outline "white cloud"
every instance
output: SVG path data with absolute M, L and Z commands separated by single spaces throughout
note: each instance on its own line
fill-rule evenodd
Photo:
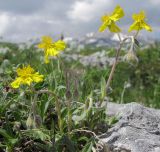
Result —
M 17 15 L 9 13 L 3 13 L 3 15 L 0 15 L 0 36 L 2 36 L 5 40 L 14 41 L 25 41 L 33 37 L 39 37 L 43 35 L 48 35 L 52 34 L 55 35 L 60 34 L 63 32 L 64 27 L 63 25 L 66 25 L 66 22 L 62 22 L 62 20 L 58 20 L 52 16 L 52 17 L 48 15 L 36 13 L 31 15 L 17 14 Z M 67 29 L 64 30 L 65 32 Z M 67 26 L 66 28 L 68 28 Z M 59 30 L 56 30 L 57 29 Z
M 36 1 L 30 0 L 26 1 L 25 5 L 22 3 L 18 4 L 19 0 L 14 0 L 14 5 L 10 5 L 10 0 L 5 0 L 0 6 L 0 35 L 5 39 L 9 39 L 23 41 L 27 39 L 34 37 L 32 36 L 51 35 L 58 37 L 62 32 L 66 36 L 72 36 L 79 37 L 89 32 L 96 32 L 101 24 L 100 18 L 103 14 L 107 13 L 112 12 L 115 6 L 118 5 L 122 6 L 126 14 L 125 18 L 121 22 L 121 27 L 125 29 L 125 26 L 131 22 L 131 14 L 137 12 L 141 9 L 147 11 L 147 16 L 149 20 L 149 24 L 156 27 L 150 35 L 153 33 L 154 34 L 159 36 L 157 31 L 158 31 L 159 20 L 158 18 L 160 14 L 159 9 L 160 0 L 140 0 L 142 1 L 136 0 L 132 1 L 120 0 L 53 0 L 46 0 L 44 3 L 44 0 L 34 0 Z M 40 6 L 35 4 L 40 1 L 43 2 Z M 18 7 L 22 5 L 24 7 Z
M 0 35 L 4 34 L 7 29 L 8 25 L 9 25 L 10 17 L 9 15 L 3 13 L 3 14 L 0 15 Z
M 98 16 L 104 11 L 106 11 L 106 9 L 110 8 L 110 7 L 112 3 L 110 0 L 88 0 L 86 1 L 76 1 L 73 5 L 71 10 L 67 13 L 69 18 L 76 21 L 82 21 L 87 22 Z
M 156 5 L 160 4 L 160 0 L 150 0 L 150 2 L 155 5 Z

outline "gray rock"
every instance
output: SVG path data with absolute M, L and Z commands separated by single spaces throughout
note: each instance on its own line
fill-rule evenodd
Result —
M 109 66 L 113 65 L 113 64 L 115 60 L 115 58 L 113 57 L 109 57 L 107 56 L 105 51 L 103 50 L 104 51 L 94 53 L 89 55 L 83 56 L 85 55 L 75 54 L 62 54 L 62 55 L 66 61 L 78 61 L 83 65 L 85 66 L 100 67 L 108 66 L 109 64 Z
M 119 121 L 105 134 L 101 136 L 102 141 L 104 142 L 107 147 L 109 147 L 110 151 L 113 152 L 160 152 L 160 110 L 153 109 L 151 108 L 147 108 L 141 105 L 136 103 L 122 104 L 108 103 L 108 114 L 111 115 L 115 115 L 118 117 Z

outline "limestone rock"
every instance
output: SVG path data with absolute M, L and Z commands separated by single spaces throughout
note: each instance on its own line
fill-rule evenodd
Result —
M 119 121 L 111 127 L 107 133 L 101 136 L 102 141 L 104 142 L 107 147 L 109 147 L 110 151 L 111 152 L 160 152 L 160 110 L 152 109 L 153 108 L 148 108 L 136 103 L 122 104 L 108 103 L 108 114 L 111 115 L 115 115 L 118 117 Z

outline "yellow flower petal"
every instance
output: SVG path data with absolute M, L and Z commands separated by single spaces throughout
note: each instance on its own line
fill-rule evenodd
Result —
M 134 22 L 129 28 L 129 32 L 134 31 L 132 30 L 137 30 L 137 31 L 141 30 L 140 25 L 138 22 Z
M 104 22 L 105 22 L 109 20 L 109 16 L 107 15 L 105 15 L 101 17 L 101 21 Z
M 39 83 L 37 82 L 42 82 L 44 77 L 45 76 L 41 75 L 37 72 L 31 76 L 33 77 L 32 78 L 34 82 Z
M 42 37 L 42 41 L 39 45 L 38 43 L 38 48 L 44 49 L 48 49 L 51 45 L 53 42 L 52 43 L 52 38 L 48 36 L 44 36 Z
M 143 22 L 142 25 L 142 27 L 148 31 L 152 32 L 150 31 L 152 31 L 151 25 L 150 27 L 147 23 Z
M 61 52 L 53 48 L 50 48 L 46 50 L 45 53 L 45 63 L 48 64 L 49 62 L 49 57 L 52 56 L 56 56 Z
M 121 29 L 113 22 L 109 27 L 110 32 L 117 33 L 121 32 Z
M 19 77 L 26 75 L 31 74 L 35 72 L 33 68 L 30 67 L 30 65 L 27 66 L 22 68 L 18 68 L 16 71 L 18 76 L 21 76 Z
M 106 30 L 111 23 L 112 22 L 109 18 L 109 21 L 108 19 L 103 23 L 102 24 L 99 29 L 99 32 L 102 32 Z
M 142 11 L 138 14 L 133 14 L 132 16 L 133 20 L 137 21 L 141 21 L 145 19 L 146 17 L 145 13 L 146 12 Z
M 100 32 L 104 32 L 105 30 L 108 26 L 108 24 L 104 23 L 100 26 L 99 31 Z
M 38 48 L 42 49 L 45 48 L 45 44 L 44 43 L 40 43 L 39 45 L 38 43 Z
M 17 87 L 18 89 L 22 81 L 23 80 L 19 77 L 20 78 L 16 78 L 11 84 L 11 87 L 16 89 Z
M 30 86 L 33 81 L 34 80 L 30 77 L 28 77 L 24 79 L 23 80 L 22 84 L 26 84 Z
M 120 6 L 116 6 L 116 9 L 115 7 L 114 11 L 110 17 L 113 21 L 117 21 L 125 15 L 123 10 Z
M 46 54 L 49 56 L 56 56 L 61 52 L 59 51 L 54 48 L 49 48 L 51 49 L 47 49 L 46 53 L 47 52 Z
M 54 43 L 55 47 L 55 49 L 60 50 L 64 50 L 66 46 L 65 42 L 60 40 L 58 40 L 58 41 Z
M 45 43 L 50 43 L 48 44 L 52 43 L 53 40 L 52 39 L 50 36 L 43 36 L 42 38 L 42 42 Z

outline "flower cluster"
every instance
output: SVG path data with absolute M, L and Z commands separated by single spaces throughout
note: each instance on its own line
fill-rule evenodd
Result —
M 120 6 L 117 6 L 114 10 L 112 14 L 110 15 L 106 15 L 102 16 L 101 21 L 102 19 L 102 24 L 99 29 L 100 33 L 101 32 L 105 31 L 108 28 L 110 32 L 117 33 L 121 32 L 121 30 L 116 24 L 116 22 L 120 20 L 125 14 L 123 10 Z M 140 30 L 144 29 L 148 31 L 152 31 L 152 28 L 147 24 L 145 20 L 146 18 L 145 12 L 143 11 L 141 11 L 141 12 L 137 14 L 133 14 L 132 17 L 134 21 L 134 22 L 129 28 L 129 32 L 134 31 L 132 30 L 140 31 Z
M 18 68 L 17 70 L 17 74 L 18 76 L 11 84 L 12 87 L 15 88 L 19 88 L 21 84 L 31 85 L 32 82 L 39 82 L 43 81 L 44 76 L 39 74 L 38 72 L 34 72 L 36 71 L 29 65 L 27 66 L 22 68 Z M 45 63 L 49 63 L 49 57 L 55 56 L 59 56 L 57 55 L 66 48 L 66 45 L 64 41 L 60 40 L 53 42 L 52 38 L 48 36 L 44 36 L 42 37 L 42 41 L 39 45 L 38 43 L 38 48 L 43 49 L 44 49 Z M 106 30 L 108 28 L 110 32 L 117 33 L 121 32 L 121 29 L 117 26 L 116 22 L 120 20 L 121 18 L 125 16 L 125 14 L 122 8 L 118 5 L 110 15 L 106 15 L 102 16 L 101 21 L 102 19 L 102 24 L 99 29 L 100 32 L 102 32 Z M 133 14 L 132 18 L 133 18 L 134 21 L 132 25 L 130 26 L 129 31 L 129 32 L 135 30 L 139 32 L 140 30 L 144 29 L 148 31 L 152 31 L 152 28 L 147 24 L 145 20 L 146 18 L 144 11 L 141 11 L 141 12 L 137 14 Z M 134 51 L 133 53 L 134 47 L 134 38 L 132 38 L 132 43 L 130 51 L 128 53 L 124 58 L 126 60 L 134 60 L 138 61 L 137 57 L 136 57 Z
M 37 72 L 29 65 L 22 68 L 18 68 L 17 70 L 17 73 L 18 77 L 11 83 L 11 87 L 14 88 L 19 88 L 21 84 L 22 85 L 31 85 L 31 83 L 36 82 L 34 83 L 42 82 L 44 77 L 45 76 L 41 75 Z M 58 40 L 57 42 L 53 42 L 51 37 L 47 36 L 43 36 L 42 38 L 42 42 L 38 45 L 38 47 L 44 49 L 45 59 L 45 63 L 49 63 L 49 57 L 52 56 L 57 56 L 60 52 L 60 51 L 64 50 L 66 46 L 65 42 Z
M 44 36 L 42 37 L 42 41 L 38 46 L 38 48 L 44 49 L 45 59 L 45 63 L 49 63 L 49 57 L 52 56 L 57 56 L 60 52 L 61 51 L 65 49 L 66 45 L 64 41 L 58 40 L 57 42 L 53 42 L 52 38 L 48 36 Z

